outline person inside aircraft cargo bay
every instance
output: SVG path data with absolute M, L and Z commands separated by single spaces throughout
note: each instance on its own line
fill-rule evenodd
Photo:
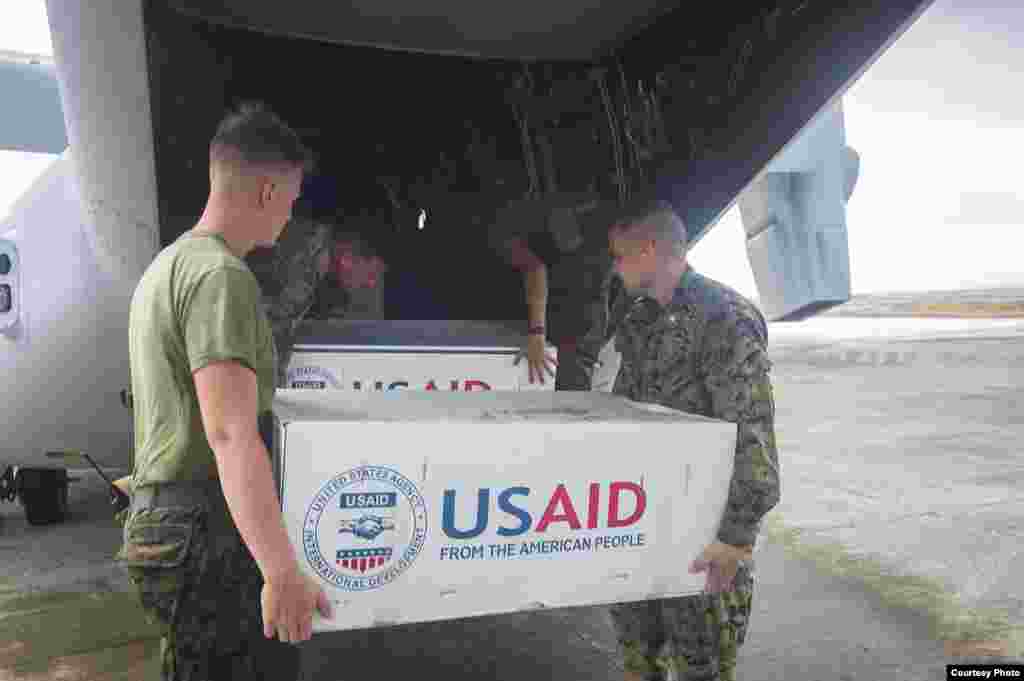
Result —
M 287 368 L 291 358 L 297 324 L 306 318 L 327 319 L 345 318 L 352 303 L 353 292 L 377 287 L 386 268 L 382 247 L 385 225 L 365 220 L 354 224 L 352 219 L 337 220 L 339 224 L 294 217 L 285 228 L 276 246 L 261 248 L 248 255 L 246 260 L 259 282 L 264 306 L 272 327 L 277 355 L 277 387 L 287 387 Z
M 331 617 L 331 604 L 316 582 L 303 574 L 284 525 L 272 474 L 271 457 L 258 425 L 270 414 L 275 389 L 273 340 L 270 324 L 261 306 L 258 282 L 242 259 L 257 243 L 275 242 L 289 218 L 311 156 L 296 134 L 272 113 L 258 106 L 247 106 L 223 119 L 210 145 L 210 194 L 199 223 L 156 256 L 138 283 L 130 305 L 129 333 L 136 459 L 131 482 L 132 500 L 118 560 L 128 571 L 148 615 L 162 627 L 161 676 L 166 681 L 209 679 L 296 679 L 299 671 L 298 646 L 290 645 L 310 638 L 314 610 Z
M 555 390 L 590 390 L 598 357 L 605 343 L 611 296 L 616 282 L 608 250 L 607 231 L 619 208 L 611 202 L 601 200 L 595 192 L 560 192 L 541 197 L 517 199 L 505 204 L 498 212 L 489 231 L 491 246 L 502 255 L 505 262 L 522 272 L 526 295 L 528 319 L 527 357 L 531 382 L 545 380 L 545 373 L 555 376 Z M 544 351 L 547 338 L 558 348 L 558 363 Z
M 615 266 L 628 293 L 637 297 L 616 329 L 615 346 L 621 354 L 621 366 L 613 392 L 638 402 L 653 402 L 685 412 L 738 423 L 733 479 L 716 539 L 689 567 L 691 573 L 707 572 L 704 595 L 615 605 L 610 611 L 625 661 L 627 679 L 734 680 L 738 648 L 746 636 L 753 598 L 753 549 L 763 516 L 779 502 L 779 465 L 774 432 L 774 404 L 769 372 L 766 323 L 756 307 L 733 290 L 692 270 L 686 262 L 687 229 L 669 204 L 654 201 L 639 209 L 631 219 L 613 226 L 610 237 Z
M 381 312 L 379 294 L 382 278 L 388 270 L 387 243 L 388 233 L 384 231 L 385 224 L 363 219 L 362 224 L 354 225 L 349 220 L 343 224 L 344 230 L 335 231 L 328 275 L 318 288 L 308 316 L 313 319 L 329 320 L 348 318 L 355 307 L 365 316 L 379 317 Z M 370 294 L 370 300 L 359 299 L 364 292 Z M 357 231 L 349 231 L 356 226 Z

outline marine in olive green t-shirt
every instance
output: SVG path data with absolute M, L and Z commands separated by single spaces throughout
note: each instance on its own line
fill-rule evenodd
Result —
M 159 253 L 139 282 L 131 302 L 129 323 L 131 382 L 134 402 L 135 460 L 132 483 L 135 488 L 154 483 L 217 479 L 216 461 L 206 437 L 192 373 L 217 361 L 234 360 L 253 370 L 257 376 L 259 414 L 271 411 L 276 363 L 272 331 L 260 301 L 260 292 L 256 279 L 245 263 L 231 252 L 220 235 L 187 233 Z

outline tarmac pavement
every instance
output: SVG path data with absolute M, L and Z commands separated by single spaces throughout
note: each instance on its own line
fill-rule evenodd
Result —
M 822 318 L 797 327 L 773 329 L 778 440 L 782 461 L 782 501 L 772 514 L 769 532 L 792 545 L 795 555 L 812 556 L 830 571 L 858 576 L 892 603 L 909 605 L 929 614 L 937 637 L 947 641 L 977 640 L 1002 642 L 1008 654 L 1024 655 L 1024 491 L 1024 412 L 1024 323 L 1020 320 L 904 320 Z
M 85 481 L 71 501 L 76 514 L 65 526 L 29 528 L 16 507 L 3 507 L 2 542 L 11 554 L 23 555 L 14 545 L 30 550 L 24 561 L 4 561 L 0 593 L 0 681 L 134 681 L 157 678 L 153 661 L 158 648 L 154 629 L 145 622 L 126 580 L 108 560 L 119 543 L 119 531 L 112 523 L 100 481 L 83 470 Z M 884 681 L 942 679 L 946 659 L 942 643 L 932 638 L 929 618 L 911 609 L 887 605 L 856 578 L 824 575 L 812 561 L 794 557 L 785 545 L 765 539 L 757 547 L 755 607 L 747 642 L 741 650 L 741 679 L 817 681 L 828 679 Z M 303 681 L 355 681 L 364 678 L 516 679 L 621 680 L 612 629 L 601 608 L 581 608 L 523 613 L 355 632 L 319 634 L 303 645 Z
M 782 502 L 769 518 L 757 550 L 757 588 L 750 636 L 741 651 L 740 678 L 805 680 L 945 679 L 943 667 L 970 640 L 978 651 L 1003 652 L 1007 659 L 1023 660 L 1024 591 L 1017 582 L 1024 573 L 1024 459 L 1019 442 L 1024 434 L 1024 322 L 822 318 L 795 325 L 771 325 L 771 339 L 782 477 Z M 121 540 L 97 474 L 84 469 L 71 491 L 72 518 L 58 526 L 30 527 L 17 503 L 0 506 L 0 681 L 149 679 L 157 643 L 111 558 Z M 600 609 L 576 609 L 527 613 L 361 632 L 321 634 L 303 646 L 305 680 L 443 676 L 450 679 L 620 679 L 611 631 Z

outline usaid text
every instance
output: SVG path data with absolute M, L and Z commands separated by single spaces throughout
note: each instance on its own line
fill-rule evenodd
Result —
M 590 483 L 585 496 L 574 499 L 564 484 L 559 484 L 550 494 L 542 494 L 539 498 L 546 499 L 544 510 L 536 521 L 529 508 L 539 509 L 539 504 L 529 502 L 539 496 L 530 487 L 519 486 L 500 489 L 482 488 L 477 491 L 474 509 L 471 513 L 472 521 L 459 527 L 456 521 L 456 510 L 462 508 L 457 490 L 447 489 L 444 493 L 442 511 L 442 530 L 448 538 L 464 540 L 476 538 L 488 530 L 492 523 L 497 523 L 496 533 L 502 537 L 518 537 L 530 532 L 542 534 L 553 528 L 567 531 L 626 528 L 638 522 L 644 515 L 647 503 L 645 490 L 638 484 L 626 480 L 607 483 Z

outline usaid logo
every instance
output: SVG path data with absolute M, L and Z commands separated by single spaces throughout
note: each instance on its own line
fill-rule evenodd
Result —
M 287 375 L 287 383 L 290 388 L 297 389 L 314 389 L 339 388 L 340 384 L 335 378 L 332 372 L 317 366 L 301 366 L 288 369 Z
M 534 524 L 534 516 L 529 512 L 532 489 L 524 486 L 506 488 L 495 495 L 499 511 L 518 520 L 518 527 L 499 526 L 496 533 L 503 537 L 517 537 L 529 532 L 544 533 L 555 523 L 565 523 L 566 529 L 574 531 L 604 528 L 612 529 L 632 526 L 642 519 L 647 507 L 647 493 L 640 485 L 629 481 L 614 481 L 607 486 L 607 494 L 602 491 L 603 483 L 590 483 L 588 497 L 573 499 L 565 484 L 559 484 L 548 499 L 538 521 Z M 442 506 L 442 532 L 451 539 L 470 539 L 478 537 L 488 529 L 494 517 L 490 514 L 492 489 L 484 488 L 478 490 L 474 521 L 471 527 L 461 529 L 456 526 L 456 489 L 445 489 Z M 515 496 L 525 497 L 524 501 L 512 501 Z M 623 510 L 631 505 L 631 511 L 626 515 Z
M 333 586 L 348 591 L 366 591 L 381 587 L 393 581 L 407 570 L 422 551 L 427 535 L 427 511 L 424 499 L 413 483 L 399 472 L 383 467 L 365 466 L 341 473 L 324 485 L 314 498 L 307 511 L 303 525 L 303 548 L 306 559 L 318 575 Z

